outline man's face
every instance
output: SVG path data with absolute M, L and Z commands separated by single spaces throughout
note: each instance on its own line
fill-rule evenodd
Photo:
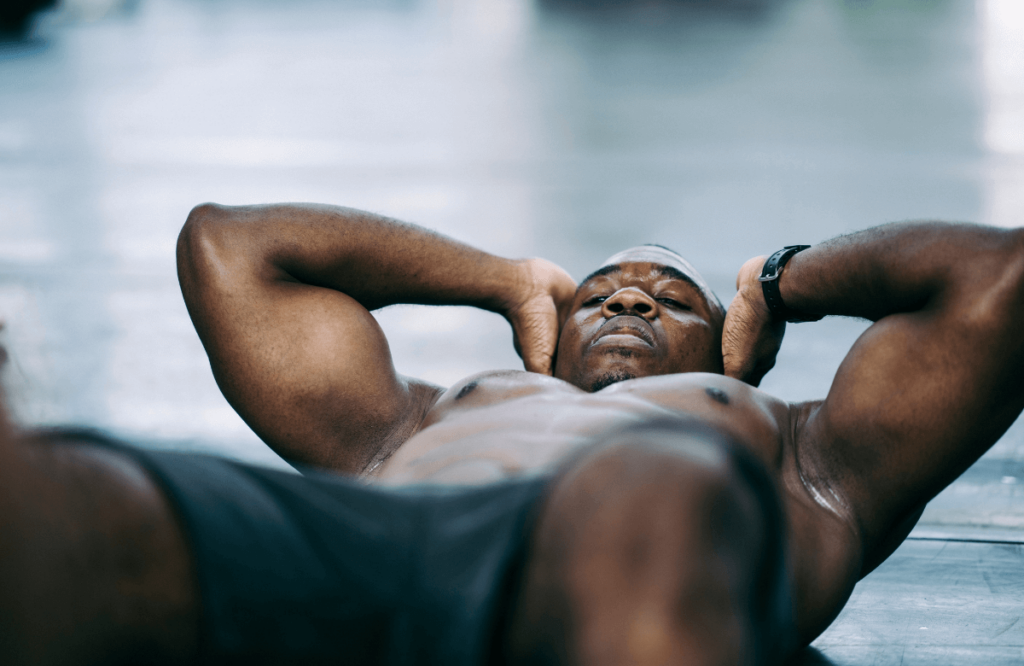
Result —
M 616 254 L 581 284 L 576 294 L 572 312 L 560 334 L 554 375 L 587 391 L 596 391 L 618 381 L 639 377 L 697 371 L 722 373 L 721 334 L 724 313 L 701 276 L 684 260 L 674 253 L 655 246 L 641 246 Z

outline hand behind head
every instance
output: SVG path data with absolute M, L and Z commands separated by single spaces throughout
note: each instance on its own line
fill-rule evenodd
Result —
M 519 262 L 519 285 L 516 290 L 519 295 L 517 302 L 505 314 L 513 329 L 515 350 L 523 360 L 526 371 L 549 375 L 553 373 L 555 353 L 560 330 L 569 314 L 576 290 L 576 284 L 565 270 L 546 259 L 534 258 Z

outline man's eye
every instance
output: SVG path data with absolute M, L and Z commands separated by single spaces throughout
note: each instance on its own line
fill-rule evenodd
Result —
M 657 298 L 658 302 L 669 306 L 675 308 L 685 310 L 692 310 L 689 306 L 670 298 Z
M 608 297 L 602 296 L 594 296 L 584 301 L 583 306 L 591 306 L 603 303 Z

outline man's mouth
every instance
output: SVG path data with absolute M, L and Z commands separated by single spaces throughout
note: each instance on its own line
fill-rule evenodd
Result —
M 603 325 L 594 339 L 590 346 L 603 346 L 636 347 L 647 348 L 654 347 L 654 337 L 649 324 L 641 318 L 630 316 L 619 316 L 611 319 Z

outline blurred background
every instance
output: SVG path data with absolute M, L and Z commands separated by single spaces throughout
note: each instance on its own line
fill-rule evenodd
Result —
M 1007 227 L 1024 224 L 1024 2 L 1017 0 L 783 0 L 594 2 L 553 0 L 2 0 L 0 14 L 0 340 L 10 353 L 3 379 L 16 416 L 26 424 L 86 423 L 153 446 L 214 452 L 261 464 L 286 467 L 244 424 L 220 395 L 177 288 L 174 257 L 175 237 L 193 204 L 313 201 L 350 205 L 422 224 L 502 255 L 550 257 L 579 279 L 618 249 L 644 242 L 664 243 L 688 256 L 728 304 L 736 269 L 749 257 L 894 220 L 925 218 L 974 221 Z M 816 644 L 834 656 L 847 648 L 859 663 L 896 664 L 891 632 L 924 641 L 915 613 L 883 614 L 891 590 L 923 577 L 923 597 L 904 594 L 911 609 L 930 608 L 936 658 L 913 663 L 975 663 L 942 646 L 999 642 L 983 663 L 1020 663 L 1020 545 L 958 548 L 956 540 L 1024 543 L 1024 426 L 1019 421 L 996 447 L 930 505 L 913 539 L 859 590 L 842 617 Z M 507 325 L 496 315 L 460 308 L 396 307 L 375 313 L 388 334 L 398 371 L 446 384 L 483 369 L 519 367 Z M 823 397 L 842 357 L 866 326 L 854 320 L 791 325 L 779 362 L 762 387 L 790 401 Z M 940 579 L 965 595 L 937 603 L 929 585 Z M 999 611 L 985 595 L 1015 589 Z M 944 552 L 950 569 L 928 568 Z
M 315 201 L 350 205 L 425 225 L 507 257 L 542 255 L 562 264 L 578 279 L 618 249 L 644 242 L 664 243 L 690 257 L 728 304 L 737 267 L 752 256 L 893 220 L 931 218 L 1024 225 L 1024 4 L 1016 0 L 802 0 L 579 2 L 558 0 L 66 0 L 19 23 L 9 12 L 0 46 L 0 313 L 9 359 L 4 378 L 17 417 L 26 424 L 84 423 L 160 446 L 213 451 L 262 464 L 282 465 L 221 398 L 177 287 L 174 258 L 175 237 L 193 204 Z M 460 308 L 397 307 L 376 313 L 390 339 L 398 371 L 446 384 L 479 370 L 519 366 L 506 322 L 494 315 Z M 1019 423 L 976 467 L 930 506 L 921 529 L 992 534 L 1024 529 L 1024 428 Z M 792 401 L 823 397 L 839 362 L 865 324 L 837 319 L 791 327 L 781 357 L 762 387 Z

